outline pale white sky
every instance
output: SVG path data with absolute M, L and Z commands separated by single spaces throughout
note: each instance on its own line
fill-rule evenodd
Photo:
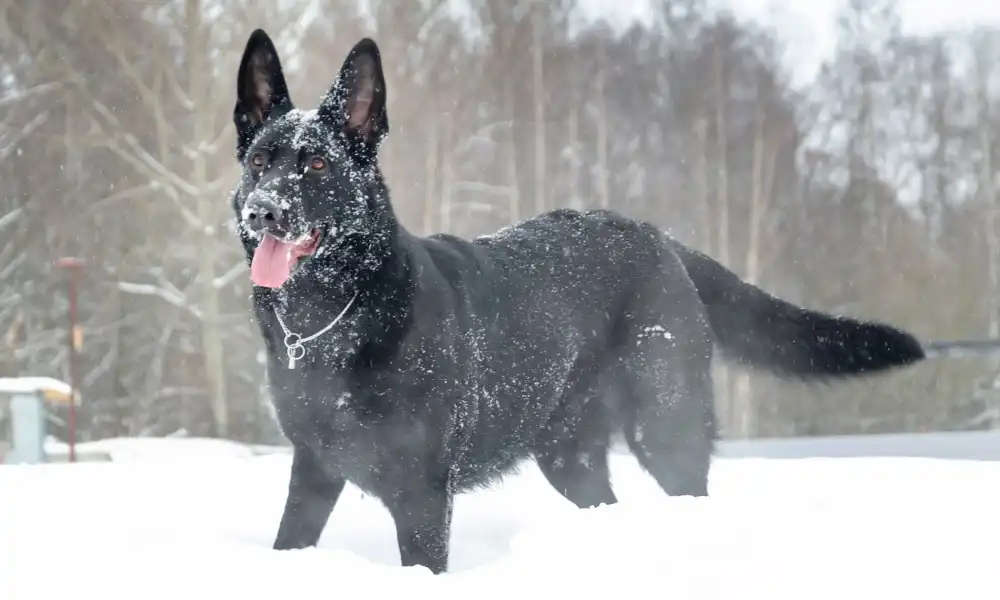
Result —
M 716 0 L 719 8 L 728 7 L 739 16 L 774 23 L 789 45 L 789 53 L 796 58 L 794 67 L 797 83 L 808 81 L 818 65 L 833 50 L 834 40 L 835 14 L 845 0 Z M 905 32 L 930 32 L 981 23 L 1000 25 L 1000 3 L 992 0 L 898 0 Z M 648 12 L 649 0 L 580 0 L 586 11 L 593 15 L 601 15 L 618 25 L 633 19 L 643 19 Z

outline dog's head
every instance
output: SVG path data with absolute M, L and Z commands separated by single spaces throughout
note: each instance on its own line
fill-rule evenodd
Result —
M 233 199 L 240 236 L 251 263 L 251 277 L 255 285 L 279 289 L 297 269 L 309 268 L 308 264 L 347 258 L 343 253 L 351 239 L 373 235 L 379 219 L 380 203 L 387 202 L 376 156 L 378 146 L 389 130 L 386 108 L 386 91 L 379 50 L 374 41 L 365 38 L 352 48 L 333 84 L 315 110 L 303 111 L 293 106 L 274 44 L 263 30 L 257 30 L 250 36 L 240 65 L 237 80 L 237 100 L 233 117 L 237 132 L 237 157 L 244 169 Z

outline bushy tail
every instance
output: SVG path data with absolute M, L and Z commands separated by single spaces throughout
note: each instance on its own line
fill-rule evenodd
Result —
M 888 325 L 829 315 L 801 308 L 777 298 L 743 281 L 734 273 L 713 259 L 674 240 L 669 241 L 684 264 L 706 309 L 717 343 L 724 355 L 752 368 L 768 370 L 781 376 L 804 378 L 843 377 L 882 371 L 924 360 L 925 354 L 919 341 L 909 333 Z

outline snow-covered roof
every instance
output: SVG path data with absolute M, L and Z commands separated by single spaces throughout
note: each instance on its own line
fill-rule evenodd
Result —
M 50 401 L 64 403 L 68 402 L 72 390 L 70 385 L 62 381 L 48 377 L 12 377 L 8 378 L 0 378 L 0 395 L 6 395 L 22 393 L 35 393 L 40 392 Z M 80 398 L 77 394 L 77 403 Z

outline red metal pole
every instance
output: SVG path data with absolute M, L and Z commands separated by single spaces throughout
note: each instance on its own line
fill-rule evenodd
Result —
M 69 447 L 69 463 L 76 463 L 76 428 L 77 424 L 76 405 L 77 384 L 76 377 L 76 351 L 75 344 L 77 316 L 77 294 L 76 277 L 77 269 L 70 270 L 69 287 L 69 324 L 70 328 L 69 335 L 69 356 L 70 400 L 68 425 Z
M 56 261 L 56 266 L 69 271 L 68 287 L 69 297 L 69 311 L 68 354 L 70 389 L 68 428 L 68 439 L 69 453 L 68 460 L 71 464 L 76 462 L 76 430 L 77 426 L 76 399 L 78 386 L 77 351 L 76 347 L 78 312 L 77 291 L 79 275 L 85 263 L 80 259 L 72 258 L 63 258 Z

